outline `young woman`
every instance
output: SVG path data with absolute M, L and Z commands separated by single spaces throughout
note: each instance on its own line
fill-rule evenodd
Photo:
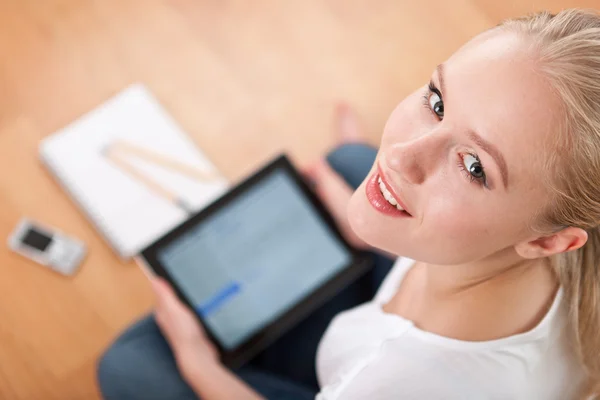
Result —
M 430 82 L 402 101 L 388 119 L 377 155 L 359 144 L 344 144 L 313 171 L 317 189 L 352 242 L 400 256 L 372 299 L 362 302 L 387 266 L 381 257 L 374 272 L 345 291 L 247 367 L 233 373 L 220 365 L 214 350 L 193 317 L 163 281 L 152 282 L 157 295 L 156 321 L 166 339 L 165 343 L 152 319 L 143 321 L 120 338 L 104 356 L 99 366 L 99 384 L 106 399 L 259 399 L 369 399 L 561 399 L 586 398 L 600 391 L 600 17 L 594 13 L 568 9 L 554 16 L 547 13 L 509 21 L 474 38 L 434 71 Z M 320 340 L 316 360 L 319 389 L 312 379 L 316 343 L 324 325 L 339 310 Z M 350 186 L 364 180 L 354 192 L 329 166 L 340 172 Z M 373 162 L 369 172 L 360 169 L 365 162 Z

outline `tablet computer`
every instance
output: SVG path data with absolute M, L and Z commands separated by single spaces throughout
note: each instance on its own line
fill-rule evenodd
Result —
M 240 366 L 299 322 L 311 312 L 369 269 L 372 263 L 364 252 L 356 250 L 345 241 L 330 215 L 285 155 L 281 155 L 231 189 L 221 197 L 143 250 L 137 259 L 145 267 L 168 281 L 182 300 L 193 310 L 218 349 L 223 362 L 233 368 Z

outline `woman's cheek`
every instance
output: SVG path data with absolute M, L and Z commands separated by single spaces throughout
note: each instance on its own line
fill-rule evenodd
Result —
M 429 218 L 435 229 L 442 237 L 455 242 L 463 242 L 470 243 L 486 230 L 488 225 L 484 219 L 476 216 L 477 211 L 476 204 L 472 204 L 469 200 L 463 196 L 457 196 L 455 190 L 454 193 L 444 196 L 437 201 L 430 204 L 430 212 Z

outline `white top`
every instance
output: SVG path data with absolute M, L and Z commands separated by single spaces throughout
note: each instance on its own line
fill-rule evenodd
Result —
M 581 384 L 583 373 L 569 348 L 569 341 L 566 332 L 566 308 L 562 303 L 562 287 L 558 292 L 548 313 L 536 327 L 528 332 L 497 340 L 474 342 L 463 341 L 440 336 L 417 328 L 411 321 L 394 314 L 385 313 L 382 308 L 394 295 L 406 271 L 414 264 L 413 260 L 403 258 L 396 262 L 373 300 L 336 316 L 322 338 L 317 355 L 317 374 L 322 389 L 316 400 L 375 400 L 400 399 L 404 400 L 455 399 L 484 400 L 490 399 L 507 400 L 562 400 L 571 399 Z

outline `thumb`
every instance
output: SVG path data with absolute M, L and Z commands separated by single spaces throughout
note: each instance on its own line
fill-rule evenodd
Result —
M 171 287 L 164 279 L 159 277 L 154 277 L 151 281 L 152 288 L 155 294 L 158 305 L 162 307 L 172 307 L 177 300 L 175 293 Z
M 328 162 L 323 158 L 319 158 L 310 164 L 301 169 L 302 174 L 308 182 L 312 189 L 316 189 L 322 182 L 323 176 L 330 173 L 334 173 L 329 166 Z
M 300 172 L 303 177 L 308 185 L 314 190 L 317 185 L 318 181 L 320 172 L 319 171 L 322 160 L 317 160 L 311 164 L 300 168 Z
M 316 165 L 314 177 L 317 182 L 317 191 L 321 198 L 330 209 L 331 207 L 331 211 L 337 214 L 341 211 L 345 216 L 346 210 L 339 207 L 340 204 L 346 204 L 354 191 L 338 173 L 324 160 L 323 160 Z

